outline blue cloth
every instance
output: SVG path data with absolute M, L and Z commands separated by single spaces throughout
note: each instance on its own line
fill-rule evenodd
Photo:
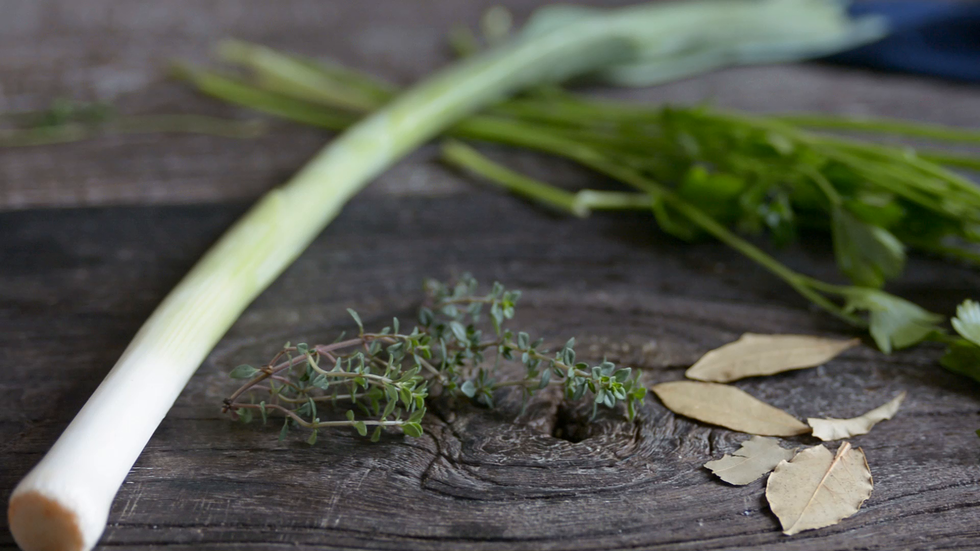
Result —
M 869 0 L 856 2 L 850 7 L 853 15 L 878 14 L 888 18 L 892 31 L 889 36 L 875 43 L 825 58 L 828 61 L 877 69 L 915 73 L 968 82 L 980 82 L 980 3 L 936 0 L 908 0 L 896 1 Z

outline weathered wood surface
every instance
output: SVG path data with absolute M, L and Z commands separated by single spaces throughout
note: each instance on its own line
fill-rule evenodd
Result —
M 739 489 L 719 483 L 700 465 L 735 449 L 744 436 L 673 416 L 651 395 L 635 424 L 608 413 L 588 429 L 579 428 L 582 410 L 546 398 L 515 425 L 516 410 L 435 409 L 420 440 L 389 438 L 374 446 L 346 430 L 329 431 L 312 449 L 298 438 L 277 444 L 278 427 L 236 426 L 219 414 L 220 400 L 234 387 L 223 373 L 239 363 L 265 360 L 285 341 L 329 339 L 351 325 L 343 307 L 355 307 L 369 324 L 410 314 L 418 304 L 420 279 L 467 271 L 526 291 L 517 318 L 530 330 L 559 342 L 576 334 L 591 358 L 607 357 L 645 369 L 647 382 L 674 380 L 702 353 L 749 331 L 847 335 L 848 329 L 817 313 L 755 266 L 718 244 L 682 245 L 660 233 L 645 215 L 603 216 L 584 221 L 560 218 L 480 187 L 436 164 L 426 150 L 393 169 L 354 201 L 285 275 L 248 310 L 202 367 L 155 435 L 117 497 L 102 544 L 107 548 L 267 549 L 290 548 L 453 549 L 973 549 L 980 536 L 980 438 L 980 387 L 941 369 L 931 346 L 886 356 L 863 345 L 824 367 L 739 383 L 739 387 L 800 417 L 856 415 L 907 389 L 910 394 L 898 416 L 853 441 L 867 452 L 877 489 L 860 513 L 837 526 L 786 538 L 763 501 L 761 481 Z M 0 214 L 0 461 L 0 500 L 55 440 L 159 300 L 255 195 L 285 179 L 324 139 L 319 133 L 284 125 L 256 142 L 182 136 L 107 138 L 74 145 L 0 151 L 0 204 L 7 208 L 128 204 L 111 208 L 13 210 Z M 453 20 L 473 21 L 484 6 L 463 2 L 243 3 L 0 2 L 0 103 L 4 109 L 38 108 L 56 96 L 120 98 L 132 111 L 235 113 L 158 80 L 160 61 L 176 54 L 201 59 L 210 41 L 231 34 L 313 54 L 325 53 L 405 83 L 445 61 L 441 35 Z M 811 66 L 730 71 L 633 95 L 650 100 L 698 101 L 712 96 L 724 104 L 760 110 L 822 109 L 880 114 L 980 126 L 980 91 L 930 81 Z M 907 276 L 892 290 L 943 313 L 980 288 L 980 273 L 929 259 L 912 258 Z M 778 253 L 787 263 L 820 277 L 835 278 L 831 252 L 823 245 L 810 243 Z M 570 183 L 603 184 L 588 174 L 537 157 L 500 151 L 524 168 Z M 4 521 L 0 519 L 0 548 L 14 547 Z

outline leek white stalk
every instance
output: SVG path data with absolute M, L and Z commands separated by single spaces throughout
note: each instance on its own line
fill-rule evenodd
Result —
M 78 551 L 92 549 L 103 531 L 113 497 L 145 445 L 193 373 L 242 311 L 299 255 L 353 194 L 402 156 L 469 113 L 516 90 L 539 82 L 558 81 L 604 66 L 640 59 L 642 52 L 658 48 L 671 52 L 678 46 L 705 41 L 731 17 L 768 24 L 764 16 L 770 4 L 797 3 L 803 12 L 807 6 L 826 4 L 823 0 L 751 0 L 630 8 L 583 18 L 527 35 L 511 43 L 469 59 L 433 76 L 346 132 L 312 159 L 288 184 L 267 194 L 213 246 L 152 314 L 109 374 L 41 462 L 23 479 L 12 495 L 7 517 L 16 542 L 26 551 L 45 550 Z M 841 19 L 841 33 L 849 33 L 846 19 Z

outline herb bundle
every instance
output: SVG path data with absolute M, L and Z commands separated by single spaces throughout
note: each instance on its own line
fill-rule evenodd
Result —
M 477 294 L 477 281 L 467 274 L 451 285 L 429 279 L 425 284 L 427 299 L 418 316 L 418 324 L 406 332 L 397 318 L 378 332 L 366 332 L 357 312 L 348 310 L 359 328 L 358 336 L 324 345 L 288 344 L 265 366 L 240 365 L 229 373 L 232 378 L 248 380 L 226 400 L 224 410 L 248 424 L 257 412 L 266 423 L 271 412 L 285 417 L 279 440 L 285 438 L 291 426 L 312 429 L 307 443 L 315 444 L 318 428 L 350 426 L 364 437 L 372 426 L 371 440 L 376 442 L 387 427 L 414 437 L 422 436 L 422 420 L 430 394 L 452 399 L 469 399 L 492 408 L 498 389 L 519 388 L 525 408 L 533 394 L 551 385 L 560 386 L 569 401 L 591 396 L 594 418 L 600 405 L 612 408 L 624 402 L 628 419 L 632 420 L 647 391 L 631 368 L 619 368 L 607 360 L 592 366 L 576 359 L 574 337 L 553 353 L 544 347 L 544 341 L 504 327 L 514 316 L 520 293 L 495 283 L 488 294 Z M 523 367 L 523 376 L 508 378 L 502 364 L 518 360 Z M 343 419 L 327 419 L 326 405 L 347 410 Z
M 564 157 L 632 187 L 634 192 L 583 190 L 574 193 L 515 172 L 492 161 L 456 139 L 445 142 L 442 159 L 544 205 L 582 217 L 594 210 L 649 210 L 666 233 L 689 242 L 706 236 L 721 240 L 767 269 L 817 306 L 856 327 L 867 329 L 881 350 L 888 352 L 931 339 L 955 345 L 943 363 L 980 381 L 980 346 L 945 335 L 943 317 L 880 289 L 902 273 L 908 248 L 980 265 L 975 245 L 980 241 L 980 188 L 948 167 L 980 168 L 980 158 L 928 152 L 812 132 L 811 127 L 849 130 L 970 143 L 980 142 L 980 133 L 894 121 L 841 119 L 827 116 L 758 116 L 708 108 L 655 108 L 585 99 L 551 86 L 496 105 L 461 122 L 447 131 L 449 137 L 513 145 Z M 395 87 L 349 69 L 277 52 L 261 46 L 230 41 L 219 50 L 222 60 L 248 69 L 251 78 L 177 66 L 176 73 L 214 97 L 306 124 L 339 130 L 396 95 Z M 821 281 L 791 269 L 741 235 L 768 234 L 777 247 L 791 242 L 804 230 L 830 233 L 840 271 L 853 282 L 852 286 Z

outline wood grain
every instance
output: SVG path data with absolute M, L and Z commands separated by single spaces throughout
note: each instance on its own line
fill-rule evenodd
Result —
M 736 449 L 745 436 L 673 416 L 651 395 L 634 424 L 608 411 L 593 425 L 584 424 L 585 408 L 547 395 L 516 423 L 517 403 L 507 402 L 501 411 L 441 404 L 425 420 L 426 437 L 369 443 L 347 430 L 329 431 L 312 449 L 298 437 L 278 444 L 278 427 L 239 426 L 220 416 L 220 400 L 236 386 L 224 374 L 236 364 L 266 360 L 286 340 L 322 341 L 351 326 L 344 307 L 355 307 L 369 325 L 412 314 L 419 301 L 421 279 L 467 272 L 526 291 L 517 315 L 523 326 L 558 343 L 578 335 L 581 355 L 643 367 L 647 383 L 677 380 L 700 355 L 748 331 L 850 336 L 849 329 L 810 309 L 786 288 L 719 243 L 681 244 L 663 234 L 642 214 L 599 216 L 584 221 L 555 217 L 438 166 L 426 148 L 392 170 L 355 199 L 302 257 L 245 313 L 206 361 L 156 433 L 117 497 L 102 544 L 107 549 L 551 549 L 769 549 L 812 550 L 973 549 L 979 536 L 980 387 L 937 366 L 938 348 L 928 346 L 887 356 L 861 345 L 821 368 L 738 382 L 736 386 L 799 417 L 854 417 L 904 389 L 910 393 L 898 416 L 853 441 L 867 452 L 877 489 L 860 513 L 836 526 L 787 539 L 763 500 L 762 481 L 738 489 L 722 484 L 700 465 Z M 0 151 L 0 264 L 0 495 L 3 500 L 70 421 L 155 305 L 256 195 L 285 179 L 326 137 L 318 132 L 285 125 L 256 142 L 181 136 L 108 138 L 62 146 Z M 441 38 L 451 21 L 474 21 L 485 4 L 454 2 L 158 2 L 60 1 L 31 3 L 0 0 L 0 109 L 40 108 L 56 96 L 114 99 L 126 110 L 241 115 L 159 80 L 161 61 L 176 55 L 203 60 L 208 43 L 231 34 L 315 55 L 329 55 L 400 82 L 409 82 L 447 61 Z M 918 79 L 814 66 L 730 71 L 629 95 L 653 101 L 699 101 L 713 96 L 719 103 L 762 111 L 815 109 L 887 115 L 980 126 L 977 89 Z M 891 290 L 946 314 L 980 286 L 980 273 L 917 256 Z M 498 149 L 491 152 L 526 170 L 572 186 L 609 182 L 541 157 Z M 819 277 L 837 278 L 830 248 L 814 240 L 777 253 L 785 263 Z M 0 548 L 14 548 L 4 518 L 0 523 Z M 520 2 L 514 11 L 527 14 L 532 2 Z
M 852 416 L 905 389 L 910 396 L 898 417 L 854 441 L 867 452 L 878 486 L 863 512 L 838 526 L 787 541 L 761 499 L 761 482 L 735 489 L 715 481 L 701 464 L 735 449 L 744 436 L 673 416 L 651 396 L 633 425 L 611 412 L 583 431 L 584 408 L 547 398 L 516 424 L 516 403 L 496 413 L 473 407 L 439 408 L 425 419 L 426 436 L 415 441 L 392 437 L 374 446 L 346 430 L 330 431 L 311 449 L 298 438 L 277 444 L 278 427 L 239 426 L 219 416 L 220 400 L 235 386 L 224 374 L 236 364 L 263 360 L 287 340 L 323 341 L 351 325 L 342 307 L 358 308 L 368 324 L 410 314 L 418 303 L 420 278 L 470 270 L 486 282 L 495 278 L 527 291 L 518 316 L 532 332 L 559 342 L 578 334 L 590 358 L 607 357 L 645 369 L 647 382 L 674 380 L 702 353 L 747 331 L 847 334 L 846 328 L 817 314 L 747 262 L 716 244 L 681 246 L 659 234 L 645 216 L 601 217 L 585 221 L 557 219 L 505 196 L 479 191 L 451 198 L 357 198 L 288 272 L 248 310 L 196 375 L 150 443 L 117 498 L 103 544 L 132 550 L 160 544 L 198 549 L 283 547 L 426 549 L 765 548 L 824 549 L 967 548 L 978 534 L 977 465 L 978 388 L 937 366 L 935 347 L 886 356 L 860 346 L 825 367 L 741 382 L 737 386 L 797 416 Z M 0 411 L 3 464 L 0 486 L 6 493 L 56 438 L 155 303 L 242 208 L 214 206 L 98 209 L 6 213 L 0 234 L 4 262 L 0 271 L 0 358 L 7 371 Z M 976 289 L 978 274 L 917 258 L 911 268 L 920 283 L 902 290 L 936 309 L 950 306 L 946 297 L 915 292 L 951 280 Z M 792 260 L 818 275 L 832 269 L 829 251 L 815 250 Z

